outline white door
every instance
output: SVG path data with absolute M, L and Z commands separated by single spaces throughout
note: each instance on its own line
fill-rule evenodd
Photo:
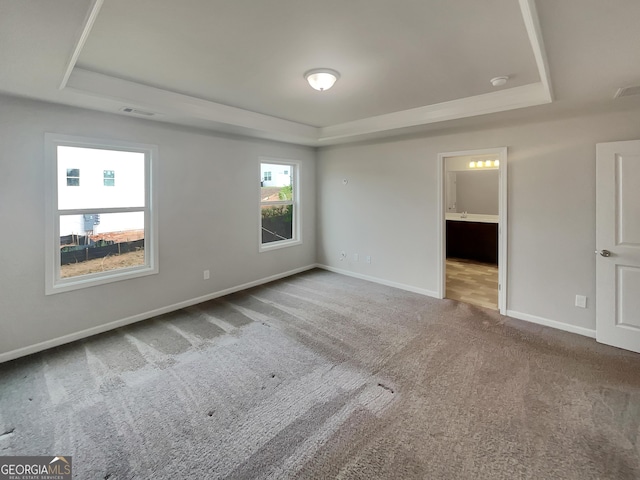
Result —
M 596 215 L 596 338 L 600 342 L 640 353 L 640 141 L 620 142 L 597 144 L 596 179 L 597 206 Z

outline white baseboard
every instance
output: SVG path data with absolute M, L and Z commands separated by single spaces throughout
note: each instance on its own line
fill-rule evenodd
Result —
M 596 331 L 591 329 L 572 325 L 554 320 L 511 310 L 507 310 L 507 316 L 544 326 L 558 329 L 592 338 L 596 338 Z M 391 287 L 398 288 L 430 297 L 439 298 L 438 293 L 404 284 L 365 275 L 338 268 L 318 264 L 317 267 L 332 272 L 353 277 Z
M 545 318 L 507 309 L 506 315 L 510 317 L 545 326 L 581 335 L 596 339 L 596 331 L 594 330 L 565 323 Z
M 413 286 L 395 282 L 383 279 L 349 271 L 321 264 L 317 264 L 316 267 L 319 268 L 336 273 L 352 277 L 392 287 L 435 298 L 439 298 L 438 293 L 430 290 L 423 289 Z
M 596 334 L 595 330 L 585 328 L 541 317 L 512 310 L 507 309 L 506 315 L 510 317 L 522 320 L 540 325 L 581 335 L 596 339 Z M 408 285 L 382 279 L 329 266 L 318 264 L 317 267 L 326 270 L 336 273 L 377 283 L 417 293 L 436 298 L 440 298 L 437 292 L 427 290 Z
M 108 331 L 200 303 L 244 290 L 290 276 L 315 268 L 319 268 L 336 273 L 432 297 L 439 298 L 438 293 L 436 292 L 404 284 L 320 264 L 312 264 L 306 266 L 260 279 L 199 297 L 163 307 L 63 336 L 0 354 L 0 363 L 8 361 Z M 506 314 L 510 317 L 592 338 L 596 337 L 595 330 L 580 327 L 512 310 L 507 310 Z
M 274 275 L 216 292 L 142 313 L 70 334 L 0 354 L 0 363 L 8 361 L 78 340 L 102 333 L 150 318 L 184 308 L 220 297 L 267 283 L 312 269 L 317 267 L 316 263 L 307 266 Z

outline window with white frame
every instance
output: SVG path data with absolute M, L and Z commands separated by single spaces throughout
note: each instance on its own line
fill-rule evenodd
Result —
M 67 180 L 66 185 L 69 186 L 80 186 L 80 170 L 76 168 L 68 168 L 66 171 L 66 176 Z
M 106 186 L 115 186 L 115 174 L 114 170 L 104 170 L 103 173 L 103 185 Z
M 301 243 L 300 230 L 299 174 L 299 163 L 292 161 L 281 161 L 273 159 L 261 159 L 260 214 L 259 236 L 260 242 L 260 251 L 294 245 Z
M 51 134 L 46 134 L 47 206 L 46 293 L 51 294 L 157 273 L 157 255 L 156 214 L 153 200 L 152 169 L 157 156 L 157 146 Z M 116 169 L 118 173 L 118 184 L 114 183 Z M 83 180 L 79 182 L 80 169 Z M 72 184 L 74 189 L 64 188 Z M 70 178 L 79 180 L 69 183 Z

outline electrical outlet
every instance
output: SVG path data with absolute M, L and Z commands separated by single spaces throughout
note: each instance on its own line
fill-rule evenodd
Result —
M 581 308 L 586 308 L 587 304 L 587 297 L 582 295 L 576 295 L 575 300 L 575 306 Z
M 367 255 L 366 258 L 366 262 L 367 264 L 371 264 L 372 261 L 371 256 Z
M 358 262 L 359 258 L 359 254 L 358 253 L 354 253 L 353 256 L 353 261 Z
M 203 279 L 206 280 L 210 279 L 210 271 L 208 269 L 203 271 Z

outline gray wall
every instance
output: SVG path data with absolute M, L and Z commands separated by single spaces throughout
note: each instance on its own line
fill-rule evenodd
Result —
M 0 96 L 0 226 L 0 354 L 116 321 L 284 272 L 314 264 L 316 255 L 315 234 L 315 153 L 313 149 L 244 138 L 233 138 L 159 123 L 20 99 Z M 45 220 L 44 133 L 49 132 L 154 144 L 159 146 L 158 182 L 159 240 L 159 274 L 50 296 L 44 294 L 44 224 Z M 259 155 L 302 160 L 301 177 L 303 245 L 258 253 Z M 203 269 L 211 269 L 211 280 L 203 281 Z
M 625 112 L 450 133 L 408 137 L 325 148 L 318 150 L 245 138 L 236 138 L 143 120 L 0 96 L 0 223 L 0 354 L 149 312 L 238 285 L 319 263 L 429 292 L 437 290 L 437 153 L 509 146 L 509 255 L 508 310 L 589 329 L 595 329 L 595 143 L 640 138 L 640 112 Z M 58 133 L 157 144 L 161 153 L 158 172 L 160 274 L 51 296 L 44 296 L 44 132 Z M 302 160 L 303 245 L 258 254 L 257 242 L 257 189 L 254 184 L 260 155 Z M 589 309 L 573 307 L 575 293 L 589 296 Z M 202 281 L 203 269 L 211 269 L 211 281 Z M 198 239 L 185 246 L 185 231 Z M 339 260 L 341 250 L 349 254 L 346 260 Z M 353 261 L 352 253 L 360 253 L 360 261 Z M 363 261 L 366 255 L 373 257 L 371 265 Z
M 457 186 L 456 191 L 457 211 L 478 214 L 499 215 L 499 174 L 498 170 L 477 170 L 475 171 L 460 171 L 456 172 L 456 180 Z
M 319 152 L 318 169 L 318 262 L 334 268 L 394 282 L 431 292 L 437 292 L 438 241 L 436 232 L 437 216 L 437 157 L 440 153 L 508 146 L 508 310 L 593 330 L 595 326 L 595 143 L 640 138 L 640 111 L 606 114 L 427 136 L 416 136 L 366 143 L 322 148 Z M 575 294 L 588 295 L 589 301 L 587 310 L 574 307 Z M 371 264 L 353 261 L 353 252 L 373 257 Z M 343 250 L 349 255 L 341 262 L 339 254 Z M 342 178 L 349 178 L 347 185 L 343 185 Z

